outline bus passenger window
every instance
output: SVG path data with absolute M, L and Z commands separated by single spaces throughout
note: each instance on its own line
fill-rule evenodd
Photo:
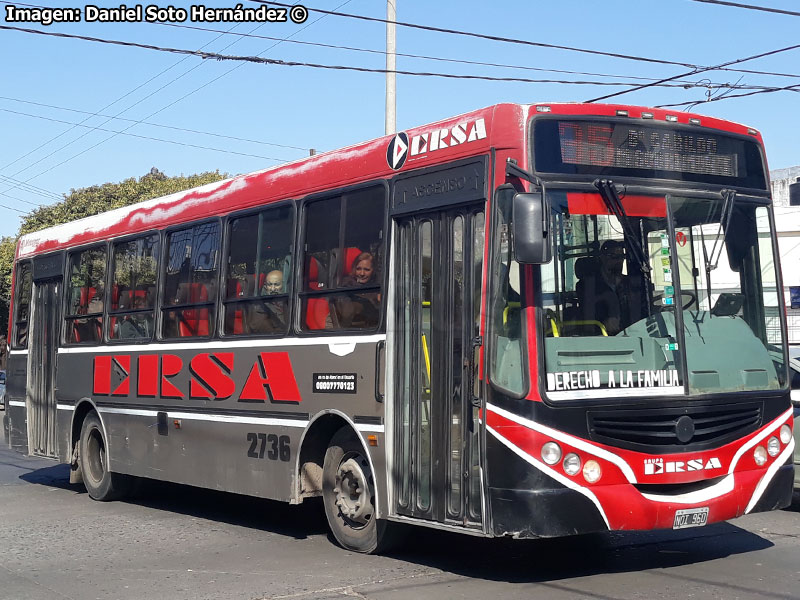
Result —
M 286 335 L 290 322 L 289 297 L 289 285 L 292 280 L 291 260 L 294 228 L 292 206 L 284 205 L 255 214 L 232 219 L 228 226 L 230 243 L 226 264 L 224 307 L 224 335 Z
M 146 237 L 114 244 L 111 263 L 111 288 L 109 312 L 109 338 L 114 339 L 151 339 L 154 331 L 154 315 L 156 291 L 156 278 L 160 249 L 160 234 L 152 234 Z
M 15 283 L 16 287 L 16 297 L 14 305 L 15 316 L 14 319 L 14 334 L 12 338 L 12 348 L 19 349 L 26 348 L 28 340 L 28 333 L 32 288 L 32 277 L 31 264 L 28 262 L 18 264 Z
M 217 264 L 220 242 L 220 224 L 216 221 L 209 221 L 184 229 L 170 232 L 167 237 L 167 255 L 166 272 L 164 276 L 164 303 L 161 308 L 163 313 L 161 332 L 163 338 L 194 337 L 207 337 L 213 334 L 214 313 L 216 294 Z
M 68 302 L 65 332 L 66 342 L 75 344 L 98 343 L 103 340 L 103 315 L 105 299 L 106 248 L 104 246 L 70 254 L 67 287 Z
M 383 249 L 386 195 L 384 186 L 375 186 L 307 204 L 304 211 L 306 252 L 304 262 L 303 289 L 299 290 L 302 303 L 301 327 L 305 330 L 375 330 L 380 326 L 382 310 L 381 303 L 384 272 Z

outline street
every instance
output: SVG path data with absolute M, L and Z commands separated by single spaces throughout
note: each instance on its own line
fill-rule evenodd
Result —
M 387 556 L 365 556 L 343 551 L 330 541 L 320 502 L 309 502 L 296 506 L 168 484 L 146 483 L 131 501 L 104 503 L 91 501 L 81 486 L 69 486 L 67 466 L 19 455 L 5 448 L 0 449 L 0 600 L 102 599 L 239 599 L 294 598 L 304 600 L 328 598 L 609 598 L 800 598 L 800 509 L 746 516 L 733 522 L 674 532 L 616 533 L 537 541 L 489 540 L 414 528 L 405 547 Z

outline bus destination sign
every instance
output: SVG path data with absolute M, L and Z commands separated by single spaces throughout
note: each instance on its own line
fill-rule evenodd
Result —
M 606 166 L 625 169 L 650 169 L 736 177 L 738 173 L 737 154 L 728 152 L 720 153 L 718 137 L 673 130 L 665 130 L 615 123 L 559 122 L 560 148 L 563 162 L 572 164 Z
M 535 120 L 533 134 L 534 163 L 538 173 L 555 173 L 581 176 L 634 177 L 653 179 L 666 179 L 718 185 L 766 189 L 766 180 L 760 148 L 756 141 L 703 128 L 669 124 L 653 125 L 614 121 L 539 118 Z

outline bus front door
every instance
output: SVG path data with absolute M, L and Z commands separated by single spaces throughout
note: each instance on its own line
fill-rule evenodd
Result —
M 27 402 L 29 452 L 34 455 L 56 458 L 58 455 L 57 430 L 57 409 L 55 389 L 56 381 L 56 365 L 61 307 L 60 298 L 62 283 L 60 278 L 35 281 L 33 299 L 31 344 L 29 352 Z
M 395 353 L 397 364 L 395 383 L 395 446 L 393 467 L 397 514 L 457 525 L 479 528 L 482 522 L 481 432 L 478 373 L 481 291 L 484 250 L 484 214 L 482 206 L 453 208 L 397 218 L 398 250 L 396 254 Z

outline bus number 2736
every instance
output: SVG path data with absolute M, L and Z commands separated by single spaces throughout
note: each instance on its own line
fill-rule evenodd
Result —
M 289 436 L 279 436 L 275 434 L 257 433 L 247 433 L 247 440 L 250 444 L 247 454 L 248 457 L 262 459 L 266 457 L 270 460 L 280 460 L 286 462 L 290 461 L 290 440 Z

